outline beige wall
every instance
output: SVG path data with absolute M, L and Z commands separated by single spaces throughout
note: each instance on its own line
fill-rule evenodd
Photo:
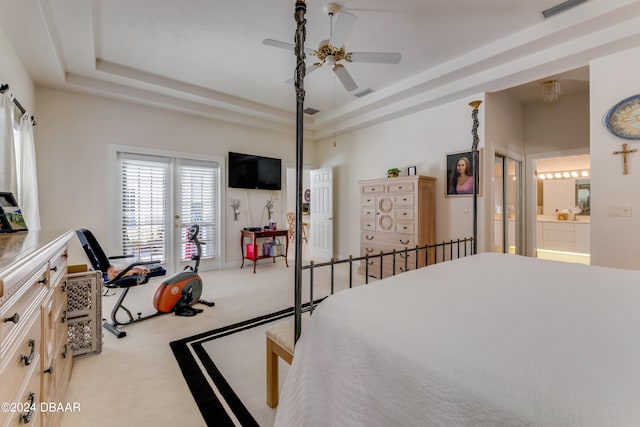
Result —
M 108 194 L 109 182 L 107 155 L 110 144 L 150 148 L 190 154 L 226 158 L 228 150 L 282 158 L 283 166 L 295 163 L 295 140 L 291 136 L 218 122 L 212 120 L 150 107 L 91 96 L 38 87 L 36 99 L 39 110 L 36 138 L 42 224 L 43 229 L 76 229 L 82 227 L 91 228 L 101 242 L 109 242 L 109 253 L 119 252 L 110 239 Z M 239 231 L 243 226 L 259 224 L 265 201 L 273 195 L 271 191 L 225 189 L 221 206 L 224 226 L 222 231 L 224 263 L 235 264 L 240 260 Z M 230 198 L 241 198 L 241 215 L 238 222 L 232 221 Z M 281 225 L 285 223 L 282 203 L 284 194 L 277 191 L 276 214 Z M 85 262 L 78 245 L 72 245 L 71 262 Z M 314 146 L 305 146 L 306 162 L 313 163 L 315 153 Z
M 19 101 L 28 112 L 32 115 L 36 115 L 35 104 L 35 88 L 33 83 L 18 58 L 13 48 L 10 44 L 2 28 L 0 28 L 0 83 L 6 84 L 10 84 L 10 91 Z
M 593 61 L 590 68 L 591 78 L 590 132 L 592 208 L 591 213 L 591 264 L 633 269 L 640 269 L 637 240 L 640 236 L 640 186 L 638 185 L 640 173 L 640 153 L 631 154 L 628 158 L 629 175 L 623 175 L 623 161 L 620 155 L 612 155 L 613 151 L 621 149 L 622 143 L 628 143 L 630 148 L 640 148 L 638 141 L 621 139 L 610 133 L 603 124 L 603 118 L 610 108 L 622 100 L 640 93 L 640 81 L 637 75 L 637 70 L 640 65 L 640 47 Z M 631 217 L 613 217 L 608 215 L 609 207 L 626 205 L 631 207 Z
M 416 165 L 418 174 L 436 177 L 436 241 L 472 236 L 472 198 L 467 196 L 445 197 L 446 187 L 446 153 L 464 151 L 470 151 L 472 142 L 471 131 L 472 124 L 470 100 L 483 99 L 482 94 L 443 105 L 337 137 L 334 148 L 334 138 L 318 143 L 318 161 L 321 167 L 334 167 L 334 252 L 341 258 L 360 254 L 360 196 L 357 181 L 384 177 L 388 168 L 399 167 L 406 176 L 408 166 Z M 483 241 L 484 230 L 481 225 L 483 221 L 484 197 L 479 199 L 479 239 Z M 479 130 L 480 146 L 484 146 L 484 105 L 479 110 L 480 126 Z

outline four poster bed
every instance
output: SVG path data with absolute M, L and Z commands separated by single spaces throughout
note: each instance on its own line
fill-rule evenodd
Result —
M 483 253 L 403 273 L 375 283 L 339 292 L 319 304 L 305 325 L 282 391 L 276 419 L 276 426 L 360 425 L 365 426 L 467 425 L 480 426 L 635 426 L 640 418 L 640 309 L 640 272 L 550 261 L 508 254 Z
M 476 254 L 477 214 L 477 176 L 474 172 L 473 209 L 473 255 L 425 267 L 332 295 L 316 307 L 301 336 L 301 218 L 302 122 L 304 63 L 305 2 L 296 1 L 296 89 L 298 105 L 298 152 L 295 295 L 295 355 L 284 384 L 276 416 L 276 426 L 360 425 L 365 426 L 611 426 L 637 426 L 640 419 L 640 309 L 640 272 L 636 271 L 563 263 L 513 255 L 489 253 Z M 478 100 L 472 105 L 474 170 L 478 171 Z

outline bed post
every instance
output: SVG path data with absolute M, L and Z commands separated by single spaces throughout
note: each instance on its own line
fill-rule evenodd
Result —
M 477 254 L 477 202 L 479 179 L 479 160 L 478 147 L 479 139 L 477 130 L 479 125 L 478 116 L 478 111 L 479 105 L 483 102 L 480 100 L 469 102 L 469 105 L 473 108 L 472 113 L 473 124 L 472 131 L 473 141 L 472 145 L 473 167 L 472 166 L 473 174 L 473 231 L 472 254 L 473 255 Z
M 295 252 L 294 311 L 294 346 L 301 334 L 302 286 L 302 204 L 303 164 L 303 116 L 305 92 L 304 87 L 304 79 L 306 71 L 304 45 L 306 34 L 305 26 L 306 22 L 305 16 L 306 10 L 305 0 L 297 0 L 295 4 L 295 11 L 294 15 L 297 25 L 295 35 L 295 52 L 296 58 L 295 85 L 297 110 L 296 115 L 296 189 Z

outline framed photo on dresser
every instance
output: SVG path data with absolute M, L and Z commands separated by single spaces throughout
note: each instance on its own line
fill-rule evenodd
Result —
M 14 232 L 19 231 L 26 231 L 28 230 L 21 210 L 17 203 L 15 198 L 11 192 L 0 192 L 0 233 Z
M 480 171 L 473 171 L 473 156 L 472 151 L 453 152 L 446 154 L 446 197 L 463 196 L 473 196 L 473 179 L 476 178 L 477 194 L 481 195 Z M 482 164 L 481 157 L 481 149 L 478 153 L 479 159 L 479 165 Z

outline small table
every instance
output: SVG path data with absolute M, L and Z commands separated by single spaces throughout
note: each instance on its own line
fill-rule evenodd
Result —
M 241 269 L 243 268 L 245 259 L 253 260 L 253 271 L 255 274 L 256 268 L 257 260 L 265 258 L 273 258 L 273 262 L 275 263 L 275 258 L 279 256 L 284 257 L 286 266 L 288 267 L 288 261 L 287 259 L 289 242 L 288 235 L 288 230 L 265 230 L 255 231 L 241 230 L 241 236 L 240 240 L 242 259 Z M 273 256 L 260 254 L 260 249 L 257 245 L 257 239 L 262 238 L 271 238 L 275 241 L 276 237 L 278 237 L 283 235 L 285 242 L 285 251 L 283 255 L 277 255 Z M 249 256 L 245 251 L 245 239 L 251 239 L 251 243 L 253 250 L 253 256 Z

